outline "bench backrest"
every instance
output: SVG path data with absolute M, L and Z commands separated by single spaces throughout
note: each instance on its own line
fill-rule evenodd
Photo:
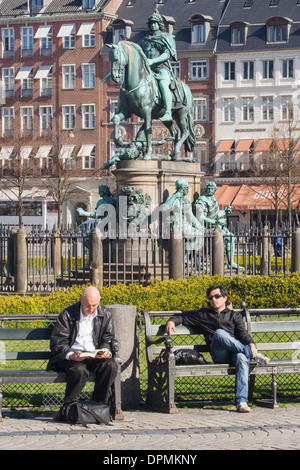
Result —
M 256 337 L 260 338 L 257 342 L 257 350 L 266 352 L 275 351 L 283 352 L 286 351 L 300 351 L 300 320 L 293 319 L 293 320 L 258 321 L 251 322 L 251 330 L 254 340 Z M 277 341 L 272 340 L 272 336 L 277 336 Z
M 52 327 L 38 328 L 6 328 L 0 329 L 0 368 L 5 367 L 5 361 L 28 361 L 47 360 L 51 357 L 51 353 L 49 349 L 49 342 L 52 331 Z M 28 348 L 28 343 L 34 341 L 35 348 Z M 6 350 L 6 342 L 11 342 L 9 346 L 9 350 Z
M 246 330 L 252 335 L 257 345 L 258 351 L 274 352 L 273 356 L 277 358 L 285 358 L 284 351 L 290 356 L 295 351 L 299 351 L 299 359 L 300 357 L 300 322 L 297 318 L 285 320 L 258 321 L 257 316 L 251 320 L 252 311 L 243 307 L 243 309 L 235 310 L 243 315 Z M 182 311 L 162 311 L 160 312 L 143 310 L 145 326 L 147 361 L 152 362 L 155 356 L 164 348 L 163 339 L 166 338 L 165 327 L 166 319 L 176 315 L 180 315 L 186 313 Z M 178 325 L 175 334 L 172 332 L 172 342 L 177 343 L 176 338 L 180 336 L 181 341 L 181 345 L 177 345 L 172 349 L 188 348 L 192 348 L 202 352 L 209 351 L 204 342 L 203 335 L 199 335 L 197 331 L 192 328 Z M 300 307 L 293 309 L 263 309 L 263 315 L 269 315 L 274 314 L 279 315 L 294 313 L 300 314 Z M 159 317 L 164 318 L 164 325 L 153 324 L 153 320 Z M 186 339 L 189 335 L 189 345 L 185 344 Z M 254 312 L 257 315 L 261 312 L 256 308 Z M 276 340 L 273 339 L 276 335 Z
M 185 313 L 190 313 L 195 311 L 164 311 L 160 312 L 154 311 L 148 311 L 144 310 L 142 313 L 144 317 L 145 325 L 146 348 L 147 358 L 148 362 L 152 362 L 155 357 L 164 349 L 164 340 L 167 336 L 165 330 L 166 319 L 167 319 L 173 316 L 181 315 Z M 177 324 L 175 333 L 172 332 L 172 343 L 174 343 L 173 350 L 180 349 L 194 349 L 201 353 L 209 351 L 209 348 L 206 346 L 203 335 L 200 335 L 197 329 Z M 164 317 L 164 324 L 153 324 L 152 320 L 159 317 Z M 246 316 L 244 314 L 245 326 L 247 330 L 249 326 L 246 320 Z

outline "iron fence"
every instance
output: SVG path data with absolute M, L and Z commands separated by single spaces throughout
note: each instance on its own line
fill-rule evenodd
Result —
M 27 262 L 27 292 L 47 292 L 90 282 L 89 250 L 90 232 L 84 227 L 65 227 L 60 230 L 43 230 L 38 227 L 26 228 Z M 236 274 L 250 275 L 265 274 L 263 275 L 286 274 L 291 272 L 293 253 L 292 241 L 296 228 L 280 227 L 266 227 L 261 225 L 254 227 L 245 225 L 234 227 L 229 227 L 224 238 L 225 245 L 224 258 L 225 276 L 232 276 Z M 109 286 L 120 283 L 137 283 L 146 285 L 153 279 L 165 280 L 169 278 L 169 270 L 170 248 L 168 239 L 152 238 L 150 232 L 148 237 L 126 238 L 103 239 L 103 286 Z M 184 266 L 184 277 L 195 275 L 199 276 L 212 274 L 212 256 L 215 233 L 212 228 L 207 228 L 202 235 L 184 240 L 184 249 L 182 255 L 182 262 Z M 14 278 L 15 258 L 14 237 L 17 229 L 0 225 L 0 292 L 15 292 Z M 228 256 L 226 246 L 232 246 L 232 263 L 228 265 Z M 175 257 L 180 257 L 182 253 L 175 253 Z

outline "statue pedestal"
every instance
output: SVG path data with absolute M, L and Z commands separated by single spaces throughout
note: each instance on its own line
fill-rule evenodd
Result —
M 201 172 L 199 163 L 193 163 L 182 161 L 143 160 L 124 160 L 117 163 L 117 168 L 113 172 L 116 178 L 117 192 L 119 194 L 123 186 L 131 186 L 137 189 L 143 189 L 143 194 L 148 194 L 151 198 L 151 204 L 152 208 L 164 202 L 168 196 L 175 192 L 175 183 L 177 179 L 182 178 L 190 183 L 190 189 L 187 196 L 191 203 L 200 195 L 200 187 L 201 177 L 205 173 Z

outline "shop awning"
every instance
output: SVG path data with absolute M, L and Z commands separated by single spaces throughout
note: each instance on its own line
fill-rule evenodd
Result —
M 221 140 L 218 147 L 216 151 L 218 153 L 224 153 L 229 152 L 232 148 L 233 145 L 235 141 L 231 139 L 232 140 Z
M 215 198 L 219 204 L 221 210 L 225 208 L 228 205 L 232 205 L 233 202 L 235 198 L 241 187 L 242 186 L 240 186 L 221 185 L 223 186 L 218 187 L 216 192 L 214 195 Z
M 46 38 L 49 34 L 51 30 L 52 26 L 50 25 L 43 25 L 39 27 L 34 37 L 35 39 L 39 38 L 38 39 Z
M 32 66 L 25 66 L 21 67 L 16 76 L 16 80 L 20 79 L 21 80 L 29 78 L 29 76 L 32 70 Z
M 238 144 L 235 150 L 237 154 L 237 152 L 248 152 L 250 148 L 253 144 L 253 139 L 241 139 Z
M 62 145 L 59 156 L 59 158 L 63 159 L 67 159 L 71 158 L 73 151 L 75 147 L 76 146 L 66 145 Z
M 92 31 L 94 27 L 95 23 L 83 23 L 80 27 L 77 33 L 78 36 L 82 36 L 91 34 Z
M 82 145 L 77 155 L 78 156 L 90 156 L 93 151 L 95 147 L 95 144 L 86 144 Z
M 0 160 L 4 160 L 9 159 L 13 151 L 14 147 L 2 147 L 0 153 Z
M 34 77 L 34 79 L 40 79 L 47 78 L 51 70 L 52 66 L 53 65 L 41 65 L 38 70 Z
M 35 158 L 47 158 L 51 150 L 52 146 L 51 146 L 43 145 L 45 146 L 40 146 L 35 156 Z
M 22 147 L 21 148 L 20 153 L 20 157 L 23 159 L 28 159 L 31 153 L 32 149 L 32 147 L 26 146 Z
M 277 149 L 280 151 L 285 151 L 289 149 L 289 146 L 291 142 L 291 139 L 287 138 L 279 138 L 277 142 Z
M 67 37 L 74 33 L 75 29 L 75 24 L 63 24 L 60 28 L 59 33 L 58 31 L 57 37 Z
M 275 210 L 275 193 L 272 187 L 265 185 L 242 185 L 232 204 L 233 210 L 240 210 L 244 211 L 249 210 Z M 279 204 L 279 208 L 283 210 L 287 210 L 287 189 L 283 187 L 277 192 L 278 196 L 282 202 Z M 299 207 L 300 197 L 300 188 L 293 192 L 292 197 L 292 208 L 295 209 Z
M 273 140 L 271 139 L 260 139 L 254 151 L 257 152 L 265 152 L 269 151 L 270 148 Z

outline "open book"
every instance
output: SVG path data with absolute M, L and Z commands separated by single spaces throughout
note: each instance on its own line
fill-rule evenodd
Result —
M 80 354 L 81 357 L 90 357 L 95 358 L 98 354 L 102 352 L 106 350 L 103 348 L 102 348 L 94 351 L 82 351 Z

